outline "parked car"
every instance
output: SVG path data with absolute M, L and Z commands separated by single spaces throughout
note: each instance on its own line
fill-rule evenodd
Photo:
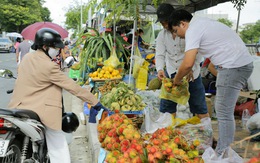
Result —
M 0 40 L 0 51 L 5 51 L 9 53 L 11 50 L 13 46 L 13 45 L 12 41 L 8 38 L 5 38 L 1 37 Z

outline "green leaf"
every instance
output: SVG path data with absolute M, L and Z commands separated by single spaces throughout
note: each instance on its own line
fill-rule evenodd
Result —
M 110 51 L 112 51 L 112 48 L 108 37 L 103 37 L 104 40 L 106 44 Z

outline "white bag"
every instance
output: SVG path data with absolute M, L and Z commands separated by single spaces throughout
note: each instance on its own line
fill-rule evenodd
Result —
M 260 129 L 260 113 L 255 113 L 257 114 L 252 115 L 247 122 L 246 127 L 247 128 L 250 130 L 259 129 Z
M 222 155 L 218 156 L 217 157 L 217 153 L 214 150 L 214 149 L 210 147 L 208 148 L 204 151 L 204 152 L 202 156 L 202 158 L 204 161 L 204 163 L 243 163 L 243 159 L 230 147 L 225 150 Z
M 181 131 L 186 140 L 190 143 L 191 143 L 195 140 L 199 140 L 200 141 L 200 145 L 197 147 L 199 150 L 203 150 L 207 149 L 207 148 L 212 146 L 213 135 L 213 131 L 211 123 L 211 119 L 209 117 L 205 117 L 205 118 L 200 119 L 201 123 L 193 125 L 194 124 L 188 124 L 180 128 Z
M 172 123 L 172 115 L 169 113 L 162 113 L 156 108 L 154 108 L 150 105 L 144 109 L 145 119 L 141 127 L 141 132 L 144 133 L 153 133 L 157 130 L 161 128 L 164 128 L 170 126 Z

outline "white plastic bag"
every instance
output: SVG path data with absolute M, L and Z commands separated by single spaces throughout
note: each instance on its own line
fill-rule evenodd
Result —
M 252 115 L 247 122 L 246 126 L 249 130 L 260 129 L 260 113 L 255 113 L 257 114 Z
M 144 109 L 145 119 L 143 124 L 141 128 L 141 132 L 144 133 L 153 133 L 158 129 L 167 127 L 171 125 L 172 123 L 172 115 L 169 113 L 160 113 L 158 109 L 154 108 L 150 105 Z
M 243 159 L 230 147 L 225 150 L 222 155 L 218 156 L 217 157 L 217 153 L 213 150 L 214 149 L 210 147 L 208 148 L 204 151 L 204 152 L 202 156 L 202 158 L 204 161 L 204 163 L 243 163 Z
M 207 149 L 207 148 L 212 146 L 213 135 L 213 131 L 211 123 L 211 119 L 209 117 L 205 117 L 205 118 L 200 119 L 201 123 L 193 125 L 194 124 L 188 124 L 180 128 L 181 131 L 187 141 L 191 143 L 195 140 L 199 140 L 200 141 L 200 145 L 196 148 L 199 150 L 203 150 Z
M 247 121 L 249 120 L 251 116 L 248 109 L 244 109 L 246 110 L 243 110 L 242 117 L 242 128 L 244 129 L 248 129 L 246 125 L 247 125 Z

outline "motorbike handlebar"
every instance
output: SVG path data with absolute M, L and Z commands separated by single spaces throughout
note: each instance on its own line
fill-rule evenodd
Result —
M 9 94 L 13 93 L 13 89 L 11 90 L 7 90 L 6 93 Z

